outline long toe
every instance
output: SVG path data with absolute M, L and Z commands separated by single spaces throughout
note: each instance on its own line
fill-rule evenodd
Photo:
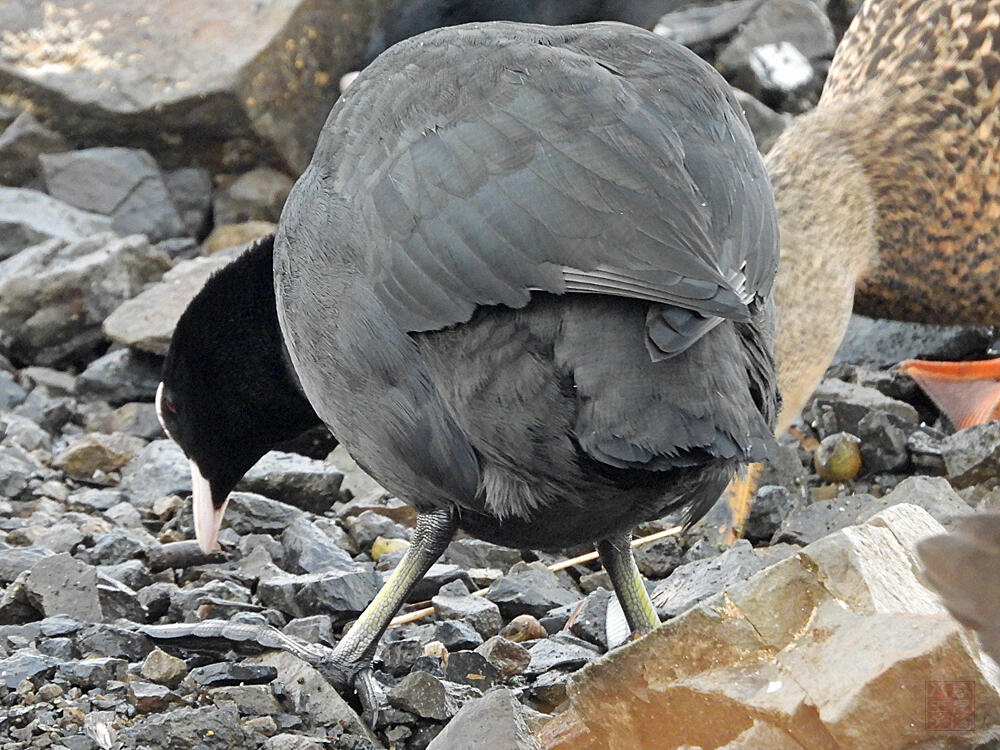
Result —
M 917 360 L 906 360 L 900 364 L 900 369 L 915 381 L 935 404 L 949 419 L 956 429 L 960 429 L 1000 418 L 1000 358 L 987 360 L 960 362 L 948 362 Z

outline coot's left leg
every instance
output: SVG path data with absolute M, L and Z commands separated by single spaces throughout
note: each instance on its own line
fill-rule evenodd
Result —
M 327 678 L 339 689 L 355 687 L 365 708 L 366 718 L 370 724 L 374 722 L 380 700 L 380 691 L 369 669 L 380 637 L 414 586 L 441 555 L 453 537 L 457 524 L 454 512 L 445 509 L 418 515 L 411 545 L 387 582 L 335 648 L 331 662 L 322 670 Z
M 639 634 L 648 632 L 658 627 L 660 623 L 653 604 L 646 590 L 632 553 L 630 532 L 625 532 L 599 541 L 597 548 L 603 564 L 608 573 L 626 618 L 633 632 Z

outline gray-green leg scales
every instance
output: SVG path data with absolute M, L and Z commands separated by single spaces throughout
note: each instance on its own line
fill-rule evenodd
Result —
M 608 573 L 628 623 L 634 633 L 646 633 L 658 627 L 660 623 L 653 604 L 644 585 L 632 552 L 630 532 L 624 532 L 599 542 L 597 548 L 602 562 Z
M 457 526 L 454 514 L 444 509 L 418 515 L 411 545 L 389 579 L 336 647 L 327 677 L 340 687 L 355 687 L 371 723 L 375 720 L 381 700 L 381 691 L 371 672 L 370 665 L 375 653 L 379 639 L 415 584 L 420 580 L 444 551 L 452 538 Z

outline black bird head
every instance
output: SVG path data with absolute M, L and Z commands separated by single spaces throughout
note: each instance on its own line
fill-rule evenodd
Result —
M 168 352 L 156 398 L 157 413 L 166 433 L 183 449 L 191 464 L 195 528 L 199 543 L 206 552 L 214 546 L 230 491 L 254 463 L 275 444 L 294 437 L 321 422 L 299 388 L 282 340 L 276 312 L 272 270 L 273 234 L 258 241 L 237 259 L 211 277 L 179 319 Z

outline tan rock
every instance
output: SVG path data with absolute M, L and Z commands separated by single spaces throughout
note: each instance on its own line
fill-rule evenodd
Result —
M 922 534 L 935 534 L 937 524 L 919 507 L 897 504 L 862 525 L 838 531 L 664 624 L 659 629 L 592 663 L 572 677 L 566 710 L 538 729 L 535 736 L 546 750 L 643 750 L 773 748 L 781 750 L 892 750 L 906 748 L 963 748 L 1000 737 L 1000 676 L 997 669 L 980 655 L 967 632 L 946 614 L 915 576 L 911 550 Z M 935 722 L 953 724 L 947 733 L 935 730 Z M 963 701 L 962 695 L 975 695 L 974 705 Z
M 146 444 L 145 440 L 120 433 L 105 434 L 101 433 L 88 433 L 71 439 L 65 449 L 55 456 L 53 463 L 55 467 L 75 477 L 86 479 L 92 477 L 96 471 L 108 472 L 115 471 L 129 461 Z
M 251 220 L 238 223 L 225 224 L 217 225 L 203 242 L 202 247 L 205 253 L 214 254 L 227 249 L 246 245 L 254 240 L 274 232 L 276 227 L 273 222 L 258 220 Z

